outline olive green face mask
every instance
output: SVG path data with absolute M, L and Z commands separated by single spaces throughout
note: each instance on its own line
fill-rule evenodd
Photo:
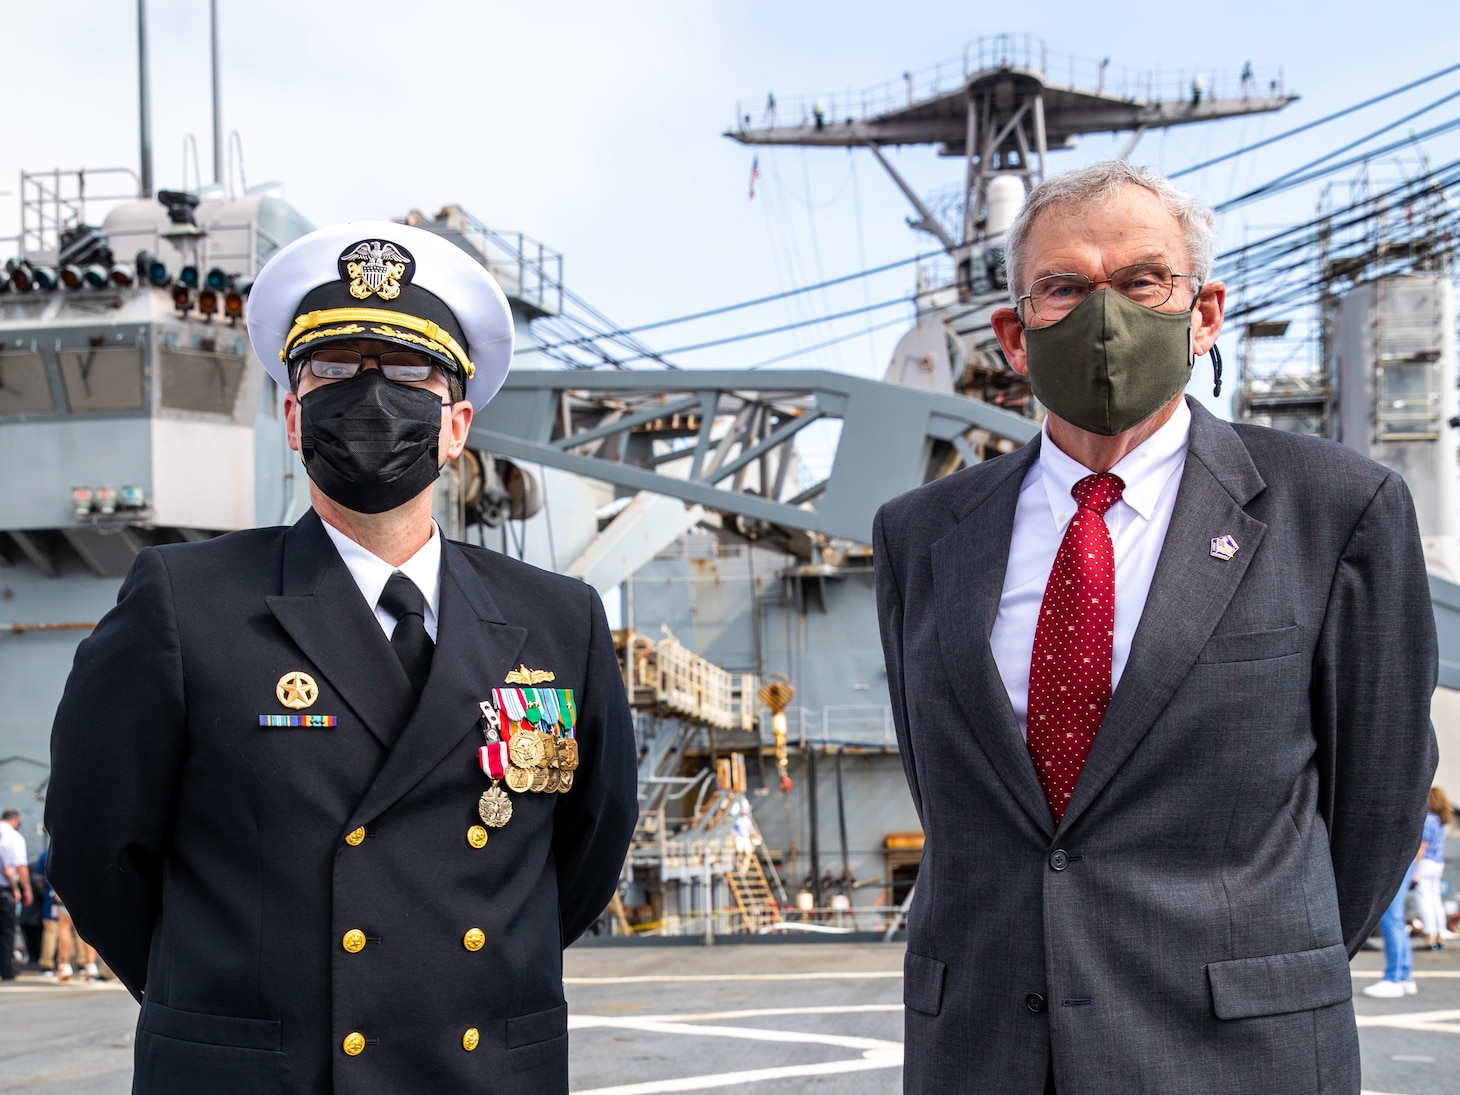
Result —
M 1131 429 L 1161 409 L 1186 387 L 1194 362 L 1193 312 L 1158 312 L 1106 288 L 1094 292 L 1058 322 L 1046 327 L 1025 329 L 1028 374 L 1033 393 L 1049 411 L 1078 428 L 1098 435 L 1113 436 Z

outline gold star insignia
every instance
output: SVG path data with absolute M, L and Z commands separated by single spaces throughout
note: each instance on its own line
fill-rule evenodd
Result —
M 282 676 L 276 686 L 276 695 L 280 703 L 286 707 L 295 710 L 308 708 L 314 704 L 318 697 L 318 687 L 316 681 L 309 675 L 301 671 L 293 671 Z

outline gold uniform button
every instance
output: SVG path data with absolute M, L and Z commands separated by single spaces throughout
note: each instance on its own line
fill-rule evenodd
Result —
M 366 946 L 366 937 L 360 929 L 352 929 L 343 935 L 342 944 L 344 949 L 351 954 L 358 953 Z
M 478 1045 L 480 1041 L 480 1035 L 478 1029 L 473 1027 L 466 1030 L 463 1035 L 462 1040 L 463 1049 L 469 1052 L 473 1051 Z
M 366 836 L 365 827 L 358 827 L 346 835 L 345 840 L 347 844 L 353 847 L 358 846 L 362 843 Z
M 466 949 L 473 952 L 478 951 L 484 946 L 485 940 L 485 933 L 480 929 L 475 927 L 467 931 L 463 939 L 463 944 Z
M 365 1047 L 366 1042 L 363 1034 L 356 1032 L 352 1032 L 344 1038 L 342 1045 L 343 1050 L 347 1055 L 354 1056 L 359 1055 Z
M 472 848 L 479 849 L 485 846 L 488 841 L 488 832 L 484 827 L 477 825 L 473 825 L 467 830 L 466 837 L 467 841 Z

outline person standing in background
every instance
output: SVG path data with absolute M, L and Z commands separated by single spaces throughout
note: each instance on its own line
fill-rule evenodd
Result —
M 43 874 L 43 853 L 29 867 L 33 899 L 29 906 L 22 906 L 18 915 L 20 933 L 23 940 L 27 966 L 37 966 L 42 952 L 45 884 Z
M 26 843 L 19 831 L 21 816 L 16 809 L 6 809 L 0 816 L 0 865 L 3 869 L 6 882 L 6 892 L 0 903 L 0 980 L 7 981 L 12 980 L 18 975 L 15 963 L 15 943 L 17 924 L 16 902 L 28 908 L 33 902 Z
M 1416 883 L 1418 908 L 1426 938 L 1424 950 L 1433 951 L 1443 949 L 1442 937 L 1445 925 L 1445 912 L 1440 892 L 1444 863 L 1445 828 L 1454 814 L 1446 794 L 1440 786 L 1432 786 L 1429 793 L 1421 848 L 1414 872 Z
M 1381 918 L 1380 927 L 1383 939 L 1385 958 L 1385 970 L 1382 979 L 1362 989 L 1364 996 L 1381 999 L 1393 999 L 1418 993 L 1412 974 L 1412 948 L 1409 937 L 1409 927 L 1405 915 L 1405 908 L 1415 867 L 1425 850 L 1422 842 L 1418 855 L 1407 871 L 1394 898 Z

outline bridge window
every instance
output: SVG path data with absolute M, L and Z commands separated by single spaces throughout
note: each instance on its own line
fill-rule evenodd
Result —
M 177 349 L 160 351 L 161 400 L 163 407 L 179 410 L 232 415 L 244 374 L 246 358 L 237 355 Z
M 55 405 L 43 357 L 39 352 L 0 352 L 0 416 L 55 412 Z
M 57 354 L 70 409 L 78 413 L 144 409 L 143 353 L 141 348 L 118 349 L 64 350 Z

